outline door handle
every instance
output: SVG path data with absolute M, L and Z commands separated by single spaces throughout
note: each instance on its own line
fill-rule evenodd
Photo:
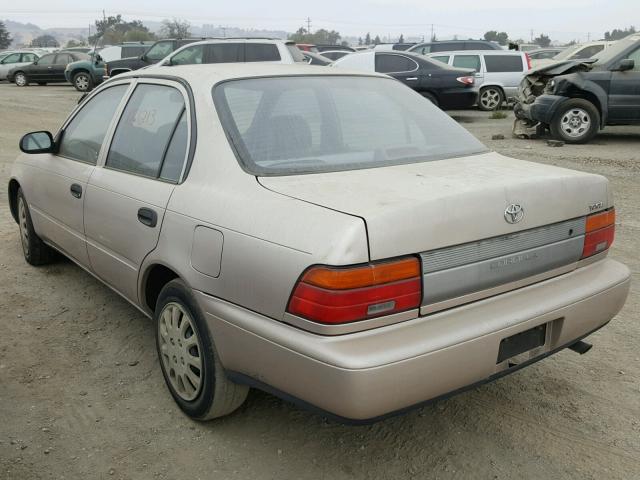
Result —
M 405 79 L 408 81 L 414 81 L 418 80 L 418 77 L 410 77 Z
M 70 187 L 70 191 L 72 196 L 76 198 L 81 198 L 82 194 L 82 189 L 81 185 L 73 183 Z
M 152 228 L 156 226 L 157 222 L 157 214 L 154 210 L 147 208 L 143 207 L 138 210 L 137 216 L 139 221 L 143 224 Z

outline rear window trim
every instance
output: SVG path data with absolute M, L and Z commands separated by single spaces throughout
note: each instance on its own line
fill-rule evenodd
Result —
M 228 118 L 231 114 L 220 101 L 220 94 L 215 94 L 222 91 L 219 87 L 225 84 L 245 80 L 251 80 L 277 78 L 334 77 L 341 78 L 346 77 L 375 78 L 396 82 L 398 81 L 392 77 L 388 77 L 384 74 L 351 73 L 347 75 L 339 74 L 331 74 L 315 75 L 311 74 L 297 75 L 268 75 L 239 77 L 222 80 L 213 85 L 211 91 L 212 99 L 223 131 L 227 140 L 229 146 L 233 152 L 239 165 L 243 171 L 256 178 L 265 177 L 279 177 L 336 173 L 343 171 L 365 170 L 379 168 L 384 168 L 421 163 L 414 161 L 406 161 L 383 165 L 378 165 L 364 166 L 359 168 L 339 169 L 333 170 L 329 172 L 264 172 L 258 173 L 252 170 L 245 162 L 239 150 L 244 150 L 246 155 L 249 156 L 242 142 L 239 142 L 240 149 L 231 135 L 226 125 L 230 125 L 234 129 L 237 136 L 240 136 L 234 121 Z M 487 153 L 491 151 L 486 147 L 482 150 L 466 154 L 452 155 L 445 155 L 430 159 L 430 161 L 438 161 L 451 158 L 464 158 Z

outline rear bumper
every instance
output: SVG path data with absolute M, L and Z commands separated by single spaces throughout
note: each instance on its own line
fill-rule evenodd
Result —
M 438 97 L 440 107 L 444 109 L 463 109 L 470 108 L 476 104 L 478 93 L 472 89 L 458 88 L 451 89 L 446 89 L 439 92 Z
M 517 360 L 528 364 L 567 346 L 604 325 L 622 308 L 628 294 L 630 273 L 627 267 L 613 260 L 606 259 L 556 278 L 460 307 L 401 323 L 359 333 L 329 337 L 312 334 L 197 292 L 196 297 L 204 312 L 223 364 L 234 379 L 256 385 L 345 419 L 363 421 L 383 416 L 495 378 L 516 369 L 506 362 L 495 364 L 501 339 L 543 324 L 547 324 L 547 338 L 544 345 Z

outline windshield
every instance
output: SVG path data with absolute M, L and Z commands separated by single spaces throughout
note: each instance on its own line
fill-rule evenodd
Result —
M 226 133 L 243 167 L 254 175 L 284 175 L 341 171 L 430 161 L 473 154 L 486 151 L 486 147 L 445 113 L 415 92 L 393 79 L 360 76 L 307 76 L 301 77 L 258 78 L 231 81 L 220 84 L 214 90 L 214 100 Z
M 600 63 L 606 63 L 615 58 L 628 48 L 633 45 L 638 43 L 639 37 L 633 37 L 635 38 L 630 37 L 620 40 L 608 48 L 600 52 L 592 57 Z

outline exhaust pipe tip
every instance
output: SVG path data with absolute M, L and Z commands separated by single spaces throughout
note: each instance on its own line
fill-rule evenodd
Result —
M 579 341 L 574 343 L 568 347 L 571 350 L 581 355 L 585 354 L 586 353 L 591 349 L 593 345 L 581 340 Z

